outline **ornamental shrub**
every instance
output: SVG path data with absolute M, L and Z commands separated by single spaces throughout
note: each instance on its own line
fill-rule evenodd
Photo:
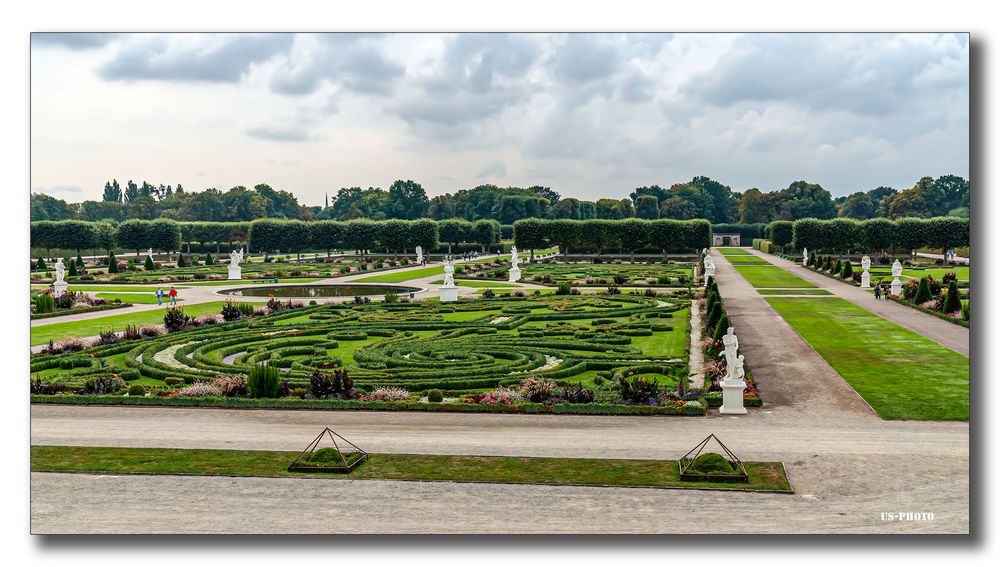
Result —
M 40 270 L 47 270 L 47 265 L 45 262 L 43 257 L 39 256 L 37 264 L 37 269 Z
M 727 314 L 723 314 L 716 325 L 712 338 L 713 338 L 713 342 L 720 341 L 722 340 L 723 336 L 727 333 L 728 327 L 733 326 L 730 319 Z
M 568 283 L 560 283 L 554 295 L 567 295 L 571 294 L 572 288 Z
M 842 269 L 842 264 L 840 259 L 838 258 L 833 268 L 832 273 L 836 275 L 841 273 Z
M 96 376 L 85 381 L 83 388 L 83 393 L 88 394 L 112 394 L 121 391 L 124 387 L 125 383 L 123 379 L 116 375 L 106 375 L 102 376 Z
M 945 313 L 954 313 L 962 310 L 962 303 L 960 299 L 957 283 L 955 280 L 949 281 L 947 292 L 946 294 L 942 311 Z
M 117 260 L 113 251 L 111 251 L 109 255 L 108 273 L 120 273 L 120 272 Z
M 846 280 L 853 280 L 853 268 L 851 262 L 847 259 L 843 264 L 842 268 L 840 273 L 842 278 Z
M 151 256 L 147 256 L 144 263 L 144 269 L 147 271 L 153 271 L 156 269 L 155 264 Z
M 913 300 L 918 305 L 931 300 L 932 296 L 927 277 L 922 277 Z
M 180 268 L 184 268 L 188 267 L 188 264 L 183 254 L 179 254 L 177 263 L 177 267 Z
M 432 389 L 427 391 L 428 402 L 433 403 L 439 403 L 443 401 L 444 397 L 442 391 L 438 389 Z
M 36 313 L 42 314 L 43 313 L 51 313 L 55 308 L 55 303 L 53 297 L 50 295 L 44 293 L 39 295 L 38 295 L 35 301 Z
M 85 269 L 85 264 L 81 256 L 78 252 L 78 256 L 76 258 L 76 263 L 77 267 L 81 270 Z
M 356 392 L 354 389 L 354 382 L 349 378 L 346 370 L 335 369 L 329 373 L 317 369 L 310 376 L 310 392 L 312 396 L 318 399 L 327 399 L 331 398 L 342 399 L 352 399 L 356 397 Z
M 687 472 L 702 474 L 716 474 L 731 475 L 735 472 L 732 466 L 726 458 L 717 453 L 703 453 L 696 458 L 687 468 Z
M 259 364 L 252 368 L 247 379 L 247 386 L 250 396 L 254 398 L 277 398 L 281 384 L 279 371 L 277 367 Z
M 971 313 L 970 306 L 970 301 L 966 300 L 961 302 L 961 316 L 964 321 L 969 321 Z
M 67 276 L 77 276 L 79 275 L 76 264 L 75 260 L 71 259 L 68 262 L 68 267 Z
M 549 398 L 556 387 L 556 383 L 554 381 L 536 377 L 530 377 L 520 382 L 518 389 L 521 398 L 527 399 L 532 402 L 539 403 L 544 401 Z
M 213 265 L 215 264 L 215 260 L 210 251 L 206 255 L 204 263 L 207 266 Z
M 190 317 L 186 315 L 181 307 L 173 307 L 167 309 L 163 318 L 164 324 L 169 332 L 179 331 L 185 328 L 190 323 Z
M 706 319 L 706 329 L 714 330 L 719 320 L 723 314 L 723 310 L 720 302 L 716 302 L 708 312 Z
M 221 376 L 212 380 L 211 385 L 218 389 L 221 395 L 227 397 L 234 397 L 245 396 L 247 393 L 247 380 L 241 376 Z
M 624 403 L 634 405 L 650 405 L 654 403 L 658 403 L 660 398 L 660 390 L 658 382 L 655 378 L 648 378 L 637 375 L 631 378 L 624 376 L 620 376 L 618 382 L 619 395 Z
M 577 383 L 563 388 L 558 391 L 557 396 L 563 400 L 569 403 L 588 404 L 593 402 L 595 398 L 595 393 L 593 390 L 586 388 L 581 384 Z
M 235 303 L 231 301 L 225 301 L 221 309 L 221 315 L 225 321 L 234 321 L 240 318 L 242 314 L 240 307 Z
M 146 391 L 144 386 L 140 384 L 132 384 L 128 390 L 128 394 L 130 397 L 134 396 L 138 396 L 140 397 L 145 395 Z

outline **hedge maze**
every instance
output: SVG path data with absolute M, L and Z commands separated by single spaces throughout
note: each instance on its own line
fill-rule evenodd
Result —
M 247 374 L 254 365 L 264 363 L 278 367 L 291 388 L 307 388 L 313 371 L 348 367 L 357 388 L 402 387 L 415 394 L 433 388 L 452 395 L 519 383 L 530 376 L 553 380 L 560 385 L 579 382 L 590 384 L 628 372 L 654 374 L 662 386 L 675 388 L 679 379 L 687 379 L 688 297 L 617 295 L 483 299 L 444 306 L 434 303 L 331 304 L 279 311 L 262 317 L 208 325 L 156 337 L 92 347 L 75 353 L 35 356 L 30 371 L 45 384 L 60 384 L 74 392 L 93 379 L 112 375 L 153 388 L 168 390 L 226 375 Z

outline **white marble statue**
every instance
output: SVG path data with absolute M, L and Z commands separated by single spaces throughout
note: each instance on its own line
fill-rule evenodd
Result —
M 716 268 L 714 262 L 714 261 L 710 255 L 706 255 L 704 259 L 704 276 L 714 276 Z
M 153 249 L 150 247 L 147 252 L 148 257 L 152 260 L 153 258 Z
M 901 282 L 899 278 L 902 275 L 903 267 L 897 258 L 892 265 L 892 273 L 893 279 L 891 283 L 891 294 L 895 296 L 901 296 Z
M 809 257 L 807 248 L 804 247 L 802 252 L 803 256 L 802 263 L 803 267 L 808 265 L 808 259 Z
M 55 295 L 60 295 L 68 290 L 68 284 L 64 281 L 65 267 L 63 263 L 63 259 L 61 257 L 57 259 L 55 266 L 56 279 L 53 285 L 55 291 Z
M 727 379 L 731 375 L 729 371 L 734 367 L 739 347 L 739 343 L 733 327 L 728 327 L 726 333 L 723 338 L 723 350 L 727 366 Z
M 454 280 L 454 261 L 451 256 L 447 256 L 444 261 L 444 279 L 443 284 L 439 288 L 439 295 L 441 303 L 457 301 L 458 297 L 458 289 Z
M 420 246 L 416 246 L 415 250 L 416 256 L 416 263 L 419 265 L 423 265 L 424 260 L 423 255 L 422 247 Z
M 862 257 L 861 264 L 863 271 L 861 275 L 861 287 L 866 289 L 870 287 L 870 275 L 869 270 L 871 263 L 871 259 L 866 255 Z
M 519 267 L 519 261 L 518 251 L 516 246 L 512 246 L 510 262 L 511 262 L 511 267 L 508 273 L 508 283 L 517 283 L 521 277 L 521 271 Z
M 243 247 L 239 251 L 233 250 L 229 256 L 228 271 L 228 279 L 242 279 L 240 263 L 244 261 L 244 256 Z
M 727 366 L 727 374 L 721 385 L 723 392 L 723 402 L 719 409 L 721 414 L 746 414 L 747 411 L 744 406 L 743 394 L 746 387 L 745 379 L 744 359 L 744 355 L 738 355 L 731 366 Z
M 453 260 L 450 256 L 445 259 L 444 266 L 444 278 L 443 287 L 456 287 L 454 279 L 454 273 Z
M 863 271 L 867 271 L 870 269 L 871 261 L 870 257 L 866 255 L 861 259 L 861 264 Z

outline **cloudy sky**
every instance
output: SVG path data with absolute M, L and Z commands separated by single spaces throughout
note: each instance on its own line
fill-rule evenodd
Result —
M 741 191 L 753 186 L 769 192 L 800 178 L 821 184 L 837 196 L 882 185 L 906 188 L 923 175 L 969 174 L 969 48 L 967 35 L 911 34 L 611 34 L 387 34 L 234 34 L 33 34 L 31 50 L 31 189 L 72 201 L 99 199 L 106 179 L 181 185 L 189 190 L 266 183 L 294 192 L 305 204 L 317 204 L 343 186 L 388 186 L 395 178 L 414 178 L 432 195 L 488 183 L 523 186 L 539 184 L 578 198 L 625 197 L 636 185 L 670 184 L 706 174 Z

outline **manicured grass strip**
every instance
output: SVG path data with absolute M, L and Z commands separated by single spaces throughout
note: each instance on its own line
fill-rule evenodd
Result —
M 491 288 L 506 288 L 519 287 L 518 285 L 507 282 L 494 281 L 482 279 L 456 279 L 455 282 L 457 286 L 476 287 L 481 287 L 485 286 Z M 443 285 L 443 279 L 430 282 L 434 285 Z
M 45 344 L 50 340 L 58 341 L 64 338 L 94 336 L 111 327 L 119 331 L 123 329 L 126 324 L 159 324 L 163 322 L 164 313 L 166 305 L 161 309 L 155 309 L 76 321 L 65 322 L 31 327 L 31 345 Z M 223 301 L 218 301 L 184 306 L 184 312 L 190 316 L 195 316 L 220 312 Z
M 439 264 L 423 268 L 405 271 L 380 274 L 358 279 L 352 281 L 361 282 L 375 282 L 398 283 L 414 279 L 435 275 L 441 275 L 443 279 L 443 266 Z
M 817 287 L 812 284 L 792 274 L 777 266 L 746 266 L 734 265 L 734 269 L 740 273 L 754 288 L 812 288 Z
M 724 255 L 752 255 L 752 253 L 747 249 L 736 247 L 720 247 L 716 249 Z
M 817 288 L 813 289 L 759 289 L 758 292 L 761 295 L 823 295 L 828 296 L 833 294 L 827 290 Z
M 217 280 L 207 281 L 187 282 L 183 285 L 192 286 L 215 286 L 238 287 L 252 285 L 259 285 L 274 284 L 273 278 L 269 279 L 253 279 L 252 275 L 248 275 L 244 280 Z M 319 278 L 315 277 L 309 278 L 279 278 L 278 283 L 310 283 L 322 280 L 329 276 Z
M 969 358 L 840 298 L 769 298 L 768 302 L 884 419 L 945 420 L 969 420 Z M 803 375 L 803 387 L 807 387 L 808 377 Z
M 753 264 L 754 265 L 763 265 L 767 266 L 772 264 L 766 260 L 767 259 L 752 255 L 725 255 L 726 259 L 732 264 L 737 265 Z
M 175 474 L 286 477 L 307 477 L 532 484 L 705 489 L 792 492 L 781 462 L 745 462 L 750 482 L 746 484 L 687 482 L 679 481 L 677 461 L 474 456 L 389 454 L 371 454 L 368 461 L 348 474 L 290 473 L 285 470 L 298 452 L 226 450 L 94 447 L 31 446 L 31 467 L 33 471 L 64 471 L 104 473 Z

